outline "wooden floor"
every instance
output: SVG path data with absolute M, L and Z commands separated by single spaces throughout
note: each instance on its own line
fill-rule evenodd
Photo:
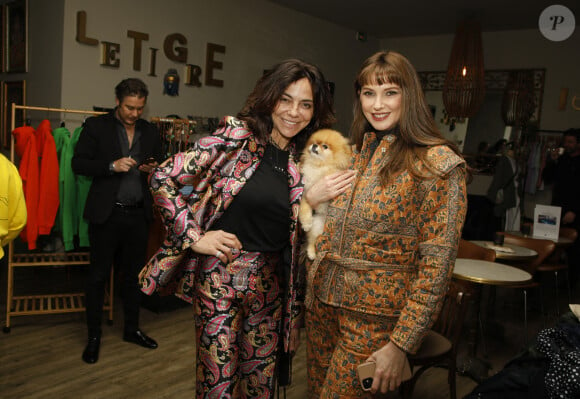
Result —
M 104 323 L 100 359 L 95 365 L 85 364 L 80 357 L 86 341 L 85 314 L 75 313 L 55 315 L 13 317 L 10 333 L 0 335 L 0 397 L 15 399 L 57 398 L 61 399 L 124 398 L 158 399 L 162 398 L 181 399 L 194 397 L 194 353 L 192 312 L 189 306 L 168 311 L 154 312 L 143 308 L 141 318 L 141 328 L 160 343 L 158 349 L 150 350 L 122 341 L 122 323 L 121 300 L 117 296 L 114 325 L 110 326 Z M 522 333 L 520 297 L 507 292 L 507 300 L 500 300 L 496 306 L 496 319 L 504 325 L 502 337 L 498 338 L 491 334 L 486 338 L 486 356 L 480 352 L 492 366 L 491 374 L 499 371 L 508 360 L 517 354 L 522 344 Z M 74 272 L 64 273 L 61 268 L 23 271 L 27 276 L 22 278 L 17 289 L 21 291 L 32 286 L 45 290 L 60 286 L 65 281 L 75 281 Z M 420 379 L 413 397 L 440 399 L 449 398 L 445 369 L 433 369 Z M 294 383 L 287 393 L 288 398 L 306 398 L 306 376 L 305 345 L 301 345 L 294 363 Z M 477 384 L 469 377 L 458 375 L 458 398 L 464 397 Z M 3 268 L 0 283 L 0 310 L 4 321 L 6 276 Z M 539 314 L 532 309 L 530 325 L 531 337 L 541 327 Z

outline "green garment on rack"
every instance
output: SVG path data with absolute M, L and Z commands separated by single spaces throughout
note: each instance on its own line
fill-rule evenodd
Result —
M 74 237 L 78 231 L 78 213 L 76 205 L 77 200 L 76 191 L 76 177 L 72 170 L 71 161 L 75 149 L 71 145 L 71 133 L 67 128 L 63 127 L 55 128 L 52 133 L 55 141 L 59 165 L 59 193 L 60 205 L 57 217 L 55 223 L 55 229 L 61 232 L 65 251 L 69 251 L 74 249 Z
M 78 216 L 78 227 L 79 247 L 90 247 L 90 244 L 88 230 L 88 224 L 83 215 L 85 205 L 92 182 L 92 178 L 84 175 L 76 175 L 76 208 Z M 72 161 L 72 155 L 77 144 L 83 128 L 79 127 L 74 130 L 71 140 L 71 159 Z M 71 161 L 69 160 L 69 166 Z

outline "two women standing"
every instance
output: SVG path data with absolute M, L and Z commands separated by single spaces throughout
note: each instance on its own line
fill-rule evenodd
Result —
M 465 164 L 454 145 L 445 140 L 437 129 L 424 99 L 415 69 L 402 55 L 391 52 L 379 52 L 366 60 L 355 82 L 354 120 L 351 133 L 356 150 L 350 171 L 333 174 L 303 194 L 296 157 L 311 133 L 334 122 L 328 87 L 318 68 L 294 59 L 280 63 L 261 78 L 236 118 L 227 116 L 214 134 L 197 142 L 189 151 L 174 156 L 151 175 L 151 187 L 169 236 L 140 276 L 144 291 L 166 290 L 194 303 L 197 341 L 197 397 L 273 397 L 277 363 L 296 350 L 306 301 L 309 391 L 310 397 L 363 397 L 356 375 L 356 366 L 370 359 L 377 363 L 372 392 L 394 390 L 399 384 L 406 353 L 413 353 L 436 318 L 452 272 L 465 210 Z M 297 221 L 298 204 L 302 196 L 313 205 L 332 199 L 324 233 L 317 241 L 317 258 L 304 269 L 298 261 L 301 231 Z M 186 185 L 194 186 L 192 194 L 185 197 L 180 190 Z

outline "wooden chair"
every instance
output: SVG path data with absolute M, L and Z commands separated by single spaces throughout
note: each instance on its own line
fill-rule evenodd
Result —
M 527 324 L 527 294 L 529 289 L 540 287 L 540 284 L 537 278 L 537 273 L 545 260 L 554 252 L 556 245 L 552 240 L 518 236 L 507 233 L 504 233 L 504 245 L 511 244 L 531 249 L 537 252 L 537 256 L 530 261 L 513 263 L 513 266 L 523 269 L 532 275 L 533 280 L 525 284 L 519 284 L 511 286 L 505 286 L 523 290 L 524 300 L 524 320 L 525 342 L 527 346 L 528 331 Z M 542 294 L 540 288 L 540 302 L 542 317 L 544 317 Z
M 452 280 L 445 298 L 441 312 L 432 330 L 429 330 L 417 353 L 408 357 L 413 373 L 411 379 L 401 384 L 400 391 L 403 398 L 411 398 L 416 382 L 427 369 L 434 366 L 444 366 L 448 368 L 448 378 L 450 398 L 456 399 L 456 369 L 457 345 L 460 339 L 470 294 L 462 282 Z
M 504 232 L 504 241 L 504 245 L 508 245 L 511 244 L 531 249 L 537 252 L 537 256 L 529 261 L 513 263 L 513 265 L 522 269 L 535 276 L 541 264 L 554 252 L 556 245 L 552 240 L 519 236 Z
M 493 262 L 496 260 L 496 253 L 493 249 L 486 248 L 463 239 L 460 239 L 460 241 L 458 249 L 457 258 L 477 259 L 482 260 Z
M 554 252 L 555 256 L 537 266 L 537 272 L 544 273 L 554 272 L 555 280 L 556 299 L 559 300 L 559 288 L 558 273 L 562 271 L 566 272 L 566 281 L 568 293 L 568 303 L 571 303 L 571 293 L 569 277 L 569 266 L 563 250 L 562 252 L 557 246 Z M 567 238 L 575 242 L 578 237 L 578 233 L 576 229 L 568 227 L 562 227 L 559 232 L 560 236 Z M 557 314 L 559 317 L 559 307 L 557 301 Z

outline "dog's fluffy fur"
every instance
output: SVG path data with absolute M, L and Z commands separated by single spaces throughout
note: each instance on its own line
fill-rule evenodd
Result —
M 334 130 L 326 129 L 322 129 L 317 131 L 311 135 L 301 155 L 300 163 L 300 167 L 303 177 L 305 193 L 315 183 L 325 176 L 341 170 L 345 170 L 349 166 L 352 152 L 348 139 L 344 137 L 341 133 Z M 303 196 L 300 204 L 299 219 L 303 228 L 307 233 L 307 243 L 306 252 L 309 259 L 315 259 L 315 243 L 316 239 L 323 231 L 328 206 L 328 202 L 321 203 L 313 210 Z

